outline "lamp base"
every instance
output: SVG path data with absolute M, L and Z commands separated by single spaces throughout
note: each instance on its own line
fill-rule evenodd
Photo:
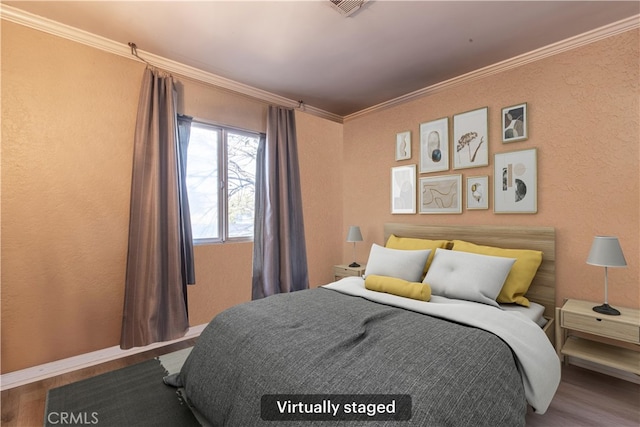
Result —
M 358 263 L 354 261 L 353 263 L 349 264 L 349 267 L 360 267 L 360 263 L 359 265 Z
M 598 306 L 593 307 L 593 311 L 604 314 L 609 315 L 618 315 L 622 314 L 616 309 L 610 306 L 606 303 L 605 304 Z

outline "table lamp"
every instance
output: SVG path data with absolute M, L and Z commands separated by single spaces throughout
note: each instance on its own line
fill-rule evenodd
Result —
M 360 242 L 363 241 L 362 235 L 359 226 L 350 226 L 347 238 L 347 242 L 353 242 L 353 257 L 354 261 L 348 267 L 361 267 L 356 261 L 356 242 Z
M 608 267 L 625 267 L 627 264 L 617 237 L 607 236 L 595 236 L 586 262 L 588 264 L 598 266 L 603 266 L 605 269 L 605 291 L 604 304 L 599 306 L 593 307 L 593 310 L 599 313 L 610 315 L 620 315 L 620 311 L 608 305 Z

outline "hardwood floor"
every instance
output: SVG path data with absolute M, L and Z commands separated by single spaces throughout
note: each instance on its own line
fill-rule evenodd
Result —
M 44 414 L 47 390 L 58 387 L 107 372 L 115 370 L 144 361 L 157 356 L 173 352 L 184 348 L 194 346 L 196 338 L 190 339 L 123 358 L 57 376 L 29 384 L 2 391 L 0 395 L 1 409 L 0 427 L 42 427 L 44 423 Z
M 543 415 L 534 414 L 531 410 L 527 415 L 527 427 L 609 427 L 640 426 L 640 385 L 571 365 L 567 366 L 562 366 L 562 380 L 554 398 L 547 412 Z
M 534 414 L 530 409 L 526 419 L 526 427 L 609 427 L 640 426 L 640 385 L 574 366 L 563 366 L 562 381 L 548 411 L 543 415 Z M 2 405 L 1 425 L 8 427 L 20 427 L 43 426 L 44 412 L 47 390 L 106 372 L 144 361 L 144 360 L 194 345 L 196 338 L 168 346 L 87 368 L 11 389 L 3 391 L 0 396 Z

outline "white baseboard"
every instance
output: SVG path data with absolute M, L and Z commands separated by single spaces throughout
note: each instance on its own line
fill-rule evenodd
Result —
M 184 336 L 176 340 L 151 344 L 144 347 L 136 347 L 131 349 L 123 350 L 118 346 L 108 348 L 32 367 L 17 371 L 7 373 L 0 376 L 0 389 L 1 391 L 59 375 L 76 370 L 106 362 L 168 345 L 193 338 L 198 337 L 207 324 L 201 324 L 190 328 Z
M 640 376 L 633 373 L 610 367 L 609 367 L 585 360 L 573 357 L 566 356 L 569 364 L 594 371 L 638 384 L 640 384 Z

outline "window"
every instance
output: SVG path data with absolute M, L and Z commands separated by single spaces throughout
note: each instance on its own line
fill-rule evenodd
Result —
M 229 240 L 244 240 L 253 238 L 255 195 L 256 156 L 259 140 L 259 134 L 202 123 L 192 122 L 187 158 L 187 186 L 190 208 L 193 238 L 195 243 L 221 242 Z

